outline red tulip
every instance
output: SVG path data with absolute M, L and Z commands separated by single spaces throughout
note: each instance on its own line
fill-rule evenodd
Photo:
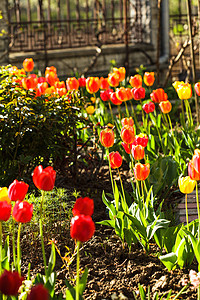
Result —
M 41 165 L 39 166 L 37 166 L 34 171 L 32 177 L 33 177 L 33 181 L 36 187 L 41 190 L 48 191 L 52 190 L 54 187 L 56 175 L 56 170 L 55 172 L 51 166 L 50 166 L 44 169 L 43 168 Z
M 124 143 L 123 141 L 121 144 L 123 147 L 126 153 L 129 154 L 131 153 L 131 151 L 133 143 L 129 144 Z
M 154 111 L 155 109 L 155 104 L 153 102 L 149 101 L 149 102 L 144 104 L 142 108 L 143 108 L 144 111 L 148 114 Z
M 74 77 L 69 77 L 71 78 L 67 78 L 66 83 L 67 89 L 70 91 L 74 90 L 78 90 L 79 86 L 79 81 Z
M 194 86 L 196 92 L 199 97 L 200 95 L 200 82 L 197 82 Z
M 81 88 L 86 86 L 86 78 L 85 77 L 80 77 L 78 80 L 79 84 L 79 88 L 80 86 Z
M 46 93 L 46 91 L 48 87 L 48 83 L 46 82 L 40 82 L 42 83 L 38 83 L 37 88 L 38 86 L 38 95 L 40 96 Z
M 144 147 L 140 145 L 133 145 L 132 148 L 131 153 L 132 151 L 132 156 L 133 156 L 135 160 L 140 160 L 144 158 Z
M 140 88 L 135 88 L 131 89 L 132 95 L 135 101 L 136 100 L 140 100 L 145 98 L 145 89 L 142 87 L 138 87 Z
M 193 180 L 197 180 L 196 181 L 200 180 L 200 173 L 195 170 L 194 166 L 192 161 L 190 161 L 188 165 L 188 173 L 189 177 Z
M 196 172 L 199 174 L 200 174 L 200 149 L 195 149 L 194 154 L 192 158 L 192 163 Z
M 3 274 L 0 277 L 0 290 L 2 294 L 9 296 L 16 296 L 18 292 L 20 286 L 22 285 L 23 277 L 20 276 L 18 272 L 15 271 L 13 272 L 5 270 L 4 270 Z
M 11 183 L 8 189 L 8 197 L 9 197 L 11 201 L 15 201 L 20 200 L 18 201 L 23 201 L 27 193 L 29 186 L 29 185 L 22 181 L 14 180 L 13 183 Z
M 73 216 L 80 215 L 80 214 L 92 216 L 92 215 L 94 211 L 94 203 L 93 199 L 91 199 L 87 197 L 82 198 L 82 197 L 77 199 L 75 204 L 72 210 Z
M 128 100 L 127 93 L 126 89 L 123 87 L 119 87 L 121 88 L 117 88 L 116 93 L 116 95 L 119 100 L 123 102 L 123 101 L 127 101 Z
M 143 79 L 145 84 L 145 85 L 150 86 L 152 86 L 155 80 L 154 73 L 155 72 L 152 72 L 148 73 L 150 72 L 145 72 Z
M 85 242 L 90 239 L 93 235 L 95 231 L 95 225 L 91 217 L 92 216 L 84 215 L 75 215 L 71 220 L 70 234 L 72 238 L 81 242 Z
M 110 94 L 110 101 L 115 105 L 121 105 L 122 103 L 122 101 L 117 98 L 116 93 L 117 92 L 114 92 Z
M 26 58 L 23 62 L 23 67 L 26 72 L 31 72 L 32 71 L 34 67 L 34 63 L 32 58 Z
M 36 286 L 32 287 L 32 288 L 29 295 L 28 294 L 27 300 L 48 300 L 49 298 L 49 293 L 47 289 L 47 288 L 43 287 L 45 286 L 41 284 L 37 284 Z
M 163 101 L 159 103 L 159 106 L 162 112 L 162 113 L 166 114 L 170 112 L 172 108 L 172 106 L 170 102 L 171 101 L 166 100 L 168 101 Z
M 159 102 L 166 101 L 168 99 L 168 95 L 166 94 L 162 88 L 158 88 L 160 89 L 153 90 L 153 91 L 150 95 L 152 101 L 156 103 L 161 103 Z
M 62 89 L 60 88 L 65 88 L 65 82 L 63 81 L 56 81 L 54 85 L 56 87 L 54 88 Z
M 109 79 L 101 77 L 100 80 L 100 89 L 107 90 L 109 89 L 109 85 L 108 80 Z
M 134 128 L 130 126 L 129 126 L 125 125 L 127 126 L 122 127 L 121 134 L 122 141 L 127 144 L 129 144 L 133 143 L 134 139 L 135 139 Z
M 106 90 L 100 91 L 100 97 L 103 101 L 107 101 L 110 100 L 110 94 L 114 91 L 112 89 L 108 89 Z
M 100 141 L 103 146 L 108 148 L 113 146 L 115 137 L 114 138 L 114 133 L 112 129 L 108 128 L 105 129 L 100 132 Z
M 120 167 L 122 164 L 122 157 L 119 153 L 118 151 L 114 152 L 109 153 L 109 157 L 111 168 L 115 169 Z
M 145 164 L 137 163 L 134 168 L 134 172 L 135 178 L 136 180 L 141 181 L 145 180 L 149 175 L 150 171 L 150 166 L 149 164 Z
M 138 88 L 142 86 L 142 76 L 138 74 L 134 75 L 136 76 L 131 76 L 129 82 L 133 88 Z
M 7 221 L 10 217 L 11 213 L 12 205 L 6 201 L 0 201 L 0 221 Z
M 30 204 L 26 201 L 17 201 L 13 209 L 13 210 L 12 214 L 14 219 L 18 222 L 25 223 L 30 222 L 31 218 L 32 218 L 33 210 L 33 204 Z
M 144 147 L 146 147 L 148 143 L 148 136 L 145 134 L 142 133 L 136 136 L 135 137 L 133 144 L 136 145 L 140 145 Z
M 31 89 L 35 89 L 38 83 L 37 79 L 34 79 L 34 78 L 30 76 L 26 78 L 22 78 L 21 82 L 24 89 L 28 90 Z

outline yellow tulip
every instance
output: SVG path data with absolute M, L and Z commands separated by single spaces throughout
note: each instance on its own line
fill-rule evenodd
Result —
M 179 85 L 176 91 L 177 91 L 177 92 L 179 99 L 184 100 L 186 100 L 192 97 L 192 89 L 190 84 L 189 83 L 186 83 Z
M 7 201 L 9 204 L 11 201 L 8 196 L 8 191 L 7 187 L 2 187 L 4 188 L 0 188 L 0 201 Z
M 187 177 L 180 177 L 178 181 L 179 188 L 182 193 L 187 194 L 192 193 L 195 187 L 196 183 L 196 181 L 191 179 L 189 176 L 185 176 Z
M 86 112 L 90 115 L 92 115 L 95 111 L 95 110 L 94 106 L 89 105 L 91 106 L 86 107 Z
M 172 84 L 175 89 L 176 91 L 180 85 L 185 84 L 183 81 L 176 81 Z

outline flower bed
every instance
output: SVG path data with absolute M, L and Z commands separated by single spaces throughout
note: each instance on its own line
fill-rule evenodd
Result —
M 126 299 L 176 299 L 183 296 L 185 300 L 200 297 L 199 278 L 199 254 L 200 218 L 198 192 L 198 183 L 200 176 L 199 124 L 197 116 L 194 110 L 192 86 L 188 83 L 176 82 L 167 91 L 161 88 L 153 89 L 155 79 L 153 71 L 128 77 L 124 68 L 113 68 L 106 78 L 91 77 L 69 78 L 65 82 L 59 80 L 56 69 L 52 66 L 46 69 L 44 77 L 31 73 L 35 64 L 32 59 L 26 59 L 21 70 L 13 66 L 1 67 L 0 107 L 1 113 L 1 181 L 3 186 L 0 190 L 0 299 L 40 299 L 41 294 L 43 299 Z M 83 172 L 87 184 L 98 179 L 103 169 L 106 173 L 107 182 L 102 189 L 102 201 L 90 192 L 84 196 L 75 190 L 69 198 L 73 197 L 73 201 L 64 201 L 66 194 L 58 189 L 53 196 L 54 185 L 70 173 L 73 187 L 81 182 L 80 172 Z M 163 209 L 163 200 L 174 198 L 178 187 L 185 196 L 185 206 L 186 224 L 176 224 Z M 190 223 L 188 217 L 187 196 L 196 188 L 198 218 Z M 28 246 L 41 244 L 40 259 L 31 249 L 32 257 L 29 264 L 25 263 L 28 258 Z M 9 254 L 9 239 L 12 240 L 12 259 Z M 199 83 L 194 88 L 199 95 Z M 27 243 L 27 236 L 32 236 L 31 241 Z M 128 171 L 128 184 L 124 171 Z M 170 99 L 178 96 L 178 100 Z

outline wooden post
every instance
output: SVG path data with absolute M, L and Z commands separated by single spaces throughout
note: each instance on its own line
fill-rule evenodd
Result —
M 188 25 L 189 33 L 189 37 L 191 42 L 190 46 L 191 60 L 192 70 L 193 78 L 193 82 L 196 83 L 196 67 L 194 53 L 194 44 L 192 34 L 192 28 L 191 11 L 191 5 L 190 0 L 186 0 L 187 6 Z M 197 125 L 199 125 L 199 118 L 198 101 L 197 95 L 195 92 L 195 104 L 197 120 Z
M 125 47 L 126 53 L 125 62 L 125 66 L 127 74 L 129 74 L 129 49 L 128 32 L 128 22 L 127 17 L 128 19 L 128 13 L 127 4 L 128 0 L 124 0 L 123 2 L 124 14 L 124 24 L 125 40 Z

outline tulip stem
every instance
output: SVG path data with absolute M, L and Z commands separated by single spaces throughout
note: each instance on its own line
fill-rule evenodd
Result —
M 185 194 L 185 202 L 186 216 L 187 229 L 189 232 L 189 225 L 188 216 L 188 212 L 187 199 L 187 194 Z
M 145 216 L 145 205 L 144 192 L 143 180 L 141 180 L 141 186 L 142 194 L 143 204 L 144 214 L 144 218 Z
M 121 121 L 121 110 L 120 105 L 117 105 L 118 112 L 119 116 L 119 120 Z
M 172 124 L 171 119 L 169 114 L 167 114 L 170 126 L 172 135 L 174 139 L 174 134 Z
M 198 240 L 199 242 L 200 235 L 199 231 L 200 233 L 200 214 L 199 205 L 198 190 L 198 184 L 196 180 L 196 200 L 197 204 L 198 218 L 199 222 L 198 235 Z
M 108 103 L 111 115 L 112 121 L 113 126 L 114 124 L 114 122 L 113 113 L 110 101 Z
M 79 281 L 80 277 L 79 276 L 80 260 L 80 251 L 79 253 L 80 247 L 80 241 L 77 241 L 77 269 L 76 284 L 76 300 L 79 300 Z
M 119 173 L 119 169 L 118 167 L 118 172 L 120 180 L 122 190 L 123 198 L 122 206 L 123 210 L 127 212 L 127 205 L 125 195 L 124 189 L 122 181 L 120 171 Z
M 14 266 L 16 269 L 16 258 L 15 243 L 15 231 L 14 220 L 12 217 L 12 241 L 13 255 L 13 260 Z
M 0 222 L 0 276 L 2 272 L 2 222 Z
M 21 254 L 20 243 L 20 239 L 21 229 L 22 223 L 20 222 L 18 227 L 18 231 L 17 244 L 17 269 L 19 274 L 21 275 Z
M 43 216 L 43 209 L 42 209 L 44 198 L 45 191 L 43 190 L 41 191 L 42 195 L 41 198 L 40 213 L 40 218 L 39 222 L 40 234 L 41 241 L 42 251 L 44 264 L 45 270 L 45 275 L 47 279 L 47 265 L 46 260 L 45 249 L 44 245 L 43 230 L 42 222 Z
M 115 198 L 115 192 L 113 180 L 111 167 L 109 155 L 109 148 L 107 148 L 107 154 L 108 152 L 107 156 L 108 154 L 109 168 L 111 181 L 113 193 L 113 194 Z
M 129 113 L 128 107 L 126 101 L 124 102 L 125 104 L 126 112 L 128 118 L 130 116 Z
M 181 100 L 181 105 L 182 113 L 183 119 L 182 117 L 183 121 L 183 124 L 184 130 L 186 126 L 185 121 L 185 114 L 184 109 L 183 100 Z

